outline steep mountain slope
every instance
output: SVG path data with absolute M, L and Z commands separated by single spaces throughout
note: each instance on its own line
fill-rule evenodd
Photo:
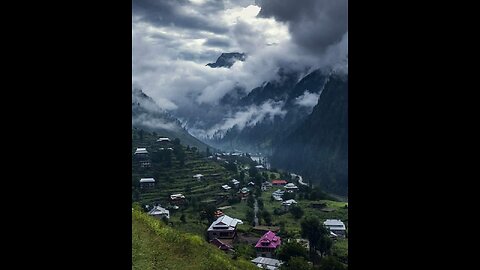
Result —
M 267 117 L 261 121 L 252 125 L 239 129 L 235 127 L 227 131 L 223 137 L 217 138 L 207 142 L 219 148 L 230 150 L 234 148 L 255 152 L 271 153 L 273 146 L 291 132 L 310 114 L 314 104 L 310 106 L 306 106 L 298 101 L 306 93 L 314 95 L 318 95 L 328 80 L 329 75 L 320 70 L 316 70 L 303 77 L 297 72 L 285 71 L 280 69 L 278 73 L 280 79 L 276 81 L 268 82 L 262 86 L 254 89 L 246 96 L 242 98 L 235 104 L 240 110 L 254 106 L 260 106 L 271 103 L 281 108 L 283 112 L 272 117 Z
M 245 260 L 238 258 L 236 261 L 230 258 L 222 251 L 195 235 L 180 232 L 164 224 L 158 220 L 148 216 L 140 211 L 136 209 L 132 211 L 132 269 L 146 270 L 153 269 L 182 269 L 187 270 L 191 269 L 222 270 L 259 269 L 253 264 Z
M 152 98 L 147 95 L 140 89 L 134 89 L 132 92 L 132 127 L 138 129 L 143 129 L 151 132 L 155 132 L 161 136 L 168 137 L 172 139 L 179 138 L 184 145 L 194 146 L 201 151 L 205 151 L 208 145 L 188 133 L 188 131 L 183 128 L 180 121 L 159 107 Z M 212 147 L 210 147 L 211 151 Z
M 234 52 L 232 53 L 222 53 L 218 58 L 215 63 L 208 63 L 207 66 L 214 68 L 222 67 L 226 67 L 229 68 L 237 61 L 245 61 L 246 57 L 246 55 L 242 53 Z
M 318 183 L 323 188 L 328 191 L 343 195 L 348 194 L 348 77 L 341 75 L 332 75 L 326 85 L 312 113 L 301 124 L 297 129 L 276 145 L 271 160 L 272 165 L 276 166 L 297 172 L 314 183 Z

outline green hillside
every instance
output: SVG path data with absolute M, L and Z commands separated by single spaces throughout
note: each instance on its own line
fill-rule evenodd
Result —
M 200 237 L 192 234 L 182 233 L 143 213 L 139 210 L 132 210 L 132 269 L 144 270 L 155 269 L 172 270 L 176 269 L 191 270 L 203 269 L 214 270 L 258 269 L 255 265 L 245 260 L 241 259 L 234 260 L 214 246 L 208 243 Z
M 169 142 L 156 143 L 156 139 L 165 135 L 132 129 L 132 155 L 137 147 L 146 147 L 151 160 L 151 168 L 142 168 L 132 157 L 132 200 L 139 210 L 134 213 L 132 221 L 133 237 L 133 269 L 231 269 L 250 269 L 236 264 L 243 260 L 248 263 L 256 257 L 254 246 L 263 233 L 254 228 L 254 199 L 258 201 L 258 225 L 278 226 L 280 230 L 279 234 L 285 241 L 302 238 L 301 223 L 308 217 L 316 217 L 321 223 L 327 219 L 340 219 L 345 222 L 348 232 L 348 203 L 337 201 L 323 192 L 318 187 L 312 188 L 299 184 L 297 180 L 293 180 L 288 172 L 276 170 L 257 170 L 254 162 L 247 156 L 221 155 L 217 158 L 208 158 L 206 153 L 200 153 L 197 149 L 183 146 L 179 140 L 174 138 Z M 207 243 L 206 230 L 215 219 L 213 215 L 216 209 L 220 209 L 227 215 L 244 221 L 237 229 L 237 237 L 230 243 L 235 251 L 226 254 L 217 252 L 207 255 L 211 249 L 218 251 L 215 246 Z M 295 199 L 302 214 L 284 210 L 281 202 L 273 200 L 272 194 L 276 189 L 286 189 L 280 186 L 262 190 L 260 184 L 273 179 L 288 179 L 298 185 L 299 189 L 295 193 L 284 195 L 284 199 Z M 348 265 L 348 239 L 335 239 L 328 254 L 338 262 Z M 163 220 L 148 217 L 140 207 L 157 203 L 170 210 L 170 218 Z M 151 189 L 140 189 L 139 184 L 140 178 L 156 178 L 155 187 Z M 173 207 L 169 197 L 175 193 L 182 193 L 187 199 L 177 207 Z M 232 178 L 238 179 L 240 184 L 228 191 L 224 191 L 221 186 L 229 183 Z M 243 200 L 239 191 L 244 187 L 248 187 L 250 193 Z M 311 255 L 309 261 L 318 263 L 319 259 L 317 255 Z M 193 179 L 194 174 L 204 174 L 203 180 Z M 224 262 L 228 267 L 222 266 Z M 250 180 L 254 185 L 249 185 Z
M 160 145 L 156 144 L 158 137 L 167 135 L 146 132 L 141 130 L 132 130 L 132 155 L 137 147 L 146 147 L 152 159 L 152 164 L 151 168 L 141 168 L 133 163 L 132 170 L 132 178 L 133 200 L 145 204 L 152 204 L 153 202 L 168 203 L 168 199 L 171 194 L 180 193 L 184 194 L 188 200 L 196 200 L 198 201 L 215 199 L 218 195 L 222 185 L 229 180 L 233 173 L 227 170 L 221 165 L 206 158 L 204 154 L 199 152 L 207 149 L 199 149 L 182 146 L 181 141 L 176 141 L 171 136 L 172 142 L 164 143 Z M 139 179 L 153 177 L 156 181 L 156 185 L 154 189 L 141 191 L 139 187 Z M 204 177 L 200 182 L 193 178 L 193 174 L 202 174 Z M 173 151 L 167 150 L 166 149 L 171 147 Z M 164 151 L 159 149 L 164 147 Z

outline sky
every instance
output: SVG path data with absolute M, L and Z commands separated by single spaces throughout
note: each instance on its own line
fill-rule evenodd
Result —
M 132 0 L 132 87 L 141 89 L 150 96 L 164 109 L 178 116 L 200 113 L 202 107 L 218 106 L 219 100 L 234 89 L 240 89 L 246 93 L 268 81 L 276 79 L 278 68 L 283 67 L 299 70 L 333 67 L 344 72 L 348 72 L 348 2 L 344 0 L 204 0 Z M 285 114 L 278 104 L 267 102 L 263 105 L 241 111 L 219 112 L 229 116 L 213 126 L 217 128 L 230 127 L 233 122 L 245 126 L 249 123 L 263 120 L 257 116 L 272 117 L 272 113 Z M 248 54 L 244 62 L 238 61 L 230 68 L 210 68 L 205 65 L 215 61 L 222 52 L 240 52 Z M 299 106 L 311 106 L 318 95 L 314 93 L 306 92 L 298 102 Z M 238 123 L 236 116 L 245 120 Z

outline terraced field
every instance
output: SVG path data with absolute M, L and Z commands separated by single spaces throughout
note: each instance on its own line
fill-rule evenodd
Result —
M 222 193 L 221 186 L 231 179 L 233 173 L 227 170 L 218 163 L 207 158 L 200 154 L 198 150 L 190 149 L 184 146 L 169 142 L 156 143 L 157 138 L 162 134 L 153 135 L 144 131 L 142 139 L 138 130 L 132 130 L 132 157 L 137 147 L 146 147 L 150 155 L 161 154 L 159 151 L 171 151 L 170 166 L 167 166 L 161 162 L 151 161 L 151 168 L 141 168 L 132 158 L 132 185 L 139 193 L 139 202 L 142 204 L 150 204 L 157 201 L 164 205 L 168 204 L 170 194 L 181 193 L 188 198 L 194 198 L 199 201 L 213 199 L 220 193 Z M 145 190 L 140 190 L 138 181 L 142 178 L 146 178 L 153 177 L 156 181 L 155 189 Z M 181 162 L 177 153 L 182 151 L 185 153 L 184 165 L 181 167 Z M 192 177 L 195 174 L 201 174 L 205 176 L 200 181 Z M 176 151 L 165 150 L 172 147 Z M 207 149 L 199 149 L 204 151 Z

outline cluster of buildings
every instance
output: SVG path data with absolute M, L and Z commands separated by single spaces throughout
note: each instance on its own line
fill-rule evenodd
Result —
M 266 190 L 270 187 L 276 186 L 277 187 L 282 187 L 285 189 L 278 189 L 274 192 L 272 194 L 273 199 L 277 201 L 283 201 L 282 195 L 283 196 L 285 192 L 289 193 L 293 193 L 297 191 L 298 190 L 298 186 L 297 186 L 293 183 L 289 183 L 285 180 L 272 180 L 270 185 L 266 184 L 267 183 L 262 184 L 262 190 Z
M 240 185 L 240 181 L 236 180 L 237 179 L 233 179 L 228 183 L 230 184 L 225 184 L 220 187 L 225 191 L 229 191 L 233 188 L 238 188 Z M 240 195 L 242 199 L 246 198 L 250 193 L 250 190 L 246 187 L 244 187 L 239 190 L 238 189 L 238 194 Z M 251 184 L 255 185 L 253 184 L 255 183 L 251 182 L 247 185 L 251 186 Z
M 209 241 L 212 244 L 225 251 L 229 251 L 233 250 L 232 243 L 237 234 L 237 225 L 244 223 L 240 220 L 226 215 L 222 215 L 215 220 L 207 229 Z M 268 231 L 258 240 L 255 246 L 257 257 L 251 262 L 260 267 L 267 267 L 264 269 L 271 269 L 276 270 L 282 263 L 282 262 L 274 258 L 275 251 L 280 247 L 282 242 L 281 238 L 271 231 Z

